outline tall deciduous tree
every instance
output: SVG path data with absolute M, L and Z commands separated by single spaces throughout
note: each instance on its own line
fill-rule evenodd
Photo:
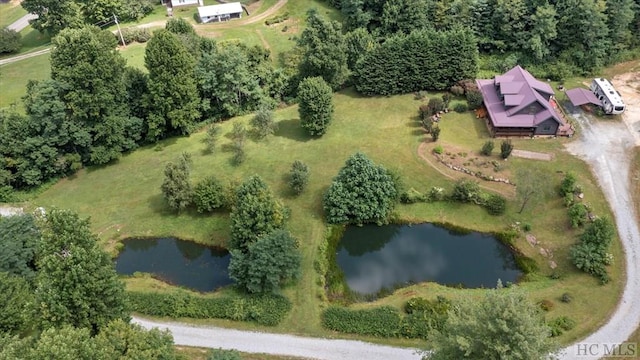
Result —
M 28 319 L 27 311 L 28 303 L 32 296 L 32 290 L 25 277 L 11 274 L 7 272 L 0 272 L 0 307 L 2 310 L 0 313 L 0 334 L 5 333 L 18 334 L 27 329 Z M 0 343 L 0 349 L 3 347 Z
M 389 0 L 384 3 L 382 14 L 380 21 L 381 25 L 380 29 L 383 35 L 391 35 L 399 32 L 407 34 L 414 30 L 427 28 L 429 26 L 428 15 L 428 5 L 426 0 Z
M 188 134 L 200 116 L 198 108 L 200 102 L 194 77 L 195 60 L 180 41 L 176 35 L 166 30 L 158 30 L 147 45 L 145 52 L 145 65 L 149 72 L 149 79 L 148 83 L 149 93 L 148 101 L 149 107 L 149 114 L 147 120 L 147 139 L 152 140 L 160 139 L 170 133 L 177 133 Z
M 357 224 L 372 223 L 383 224 L 387 219 L 394 207 L 397 195 L 396 187 L 393 179 L 389 172 L 382 166 L 374 163 L 362 153 L 356 153 L 349 158 L 332 183 L 323 198 L 323 205 L 327 222 L 335 224 L 344 223 Z
M 640 13 L 639 5 L 635 4 L 633 0 L 607 0 L 606 3 L 605 13 L 607 18 L 607 26 L 609 30 L 611 44 L 611 48 L 615 54 L 616 53 L 628 48 L 632 41 L 633 34 L 631 25 L 636 14 L 636 12 Z M 636 37 L 640 37 L 640 34 L 635 34 Z
M 129 318 L 125 306 L 124 285 L 118 278 L 111 260 L 107 254 L 98 247 L 95 235 L 91 233 L 88 219 L 80 219 L 78 215 L 70 211 L 52 209 L 46 213 L 46 221 L 42 229 L 42 240 L 38 245 L 38 270 L 35 297 L 33 303 L 37 321 L 41 328 L 56 327 L 67 325 L 87 328 L 95 334 L 112 320 Z
M 298 278 L 300 271 L 301 256 L 295 240 L 286 230 L 276 230 L 260 238 L 255 242 L 248 245 L 246 252 L 239 250 L 231 250 L 231 260 L 229 266 L 229 275 L 236 281 L 237 285 L 250 293 L 272 293 L 277 291 L 283 283 Z
M 502 289 L 499 283 L 498 289 L 487 291 L 485 297 L 481 299 L 464 299 L 449 311 L 449 315 L 441 331 L 435 331 L 429 340 L 433 345 L 433 350 L 425 354 L 425 359 L 433 360 L 486 359 L 508 359 L 536 360 L 548 357 L 549 353 L 557 349 L 550 337 L 550 330 L 545 323 L 543 317 L 536 306 L 528 300 L 524 292 L 516 288 Z
M 523 44 L 524 48 L 531 50 L 531 54 L 535 60 L 541 61 L 551 54 L 551 43 L 557 36 L 557 14 L 554 6 L 548 3 L 538 7 L 535 12 L 531 17 L 531 26 L 529 39 Z
M 377 46 L 375 39 L 365 28 L 358 28 L 345 34 L 345 40 L 347 55 L 347 62 L 349 70 L 354 70 L 357 62 L 369 51 Z
M 276 230 L 284 228 L 285 223 L 287 216 L 287 212 L 281 202 L 277 200 L 271 192 L 267 185 L 259 176 L 256 175 L 251 177 L 244 182 L 236 189 L 235 200 L 230 216 L 231 220 L 231 231 L 230 248 L 243 251 L 247 251 L 250 245 L 255 242 L 260 238 Z
M 125 102 L 126 98 L 124 79 L 125 61 L 115 48 L 116 40 L 111 32 L 101 30 L 95 27 L 86 27 L 81 29 L 64 29 L 54 40 L 54 49 L 51 56 L 51 78 L 61 84 L 62 91 L 61 98 L 66 107 L 67 119 L 72 128 L 80 129 L 81 136 L 72 138 L 70 146 L 76 149 L 86 163 L 103 164 L 118 158 L 123 151 L 133 148 L 139 135 L 131 132 L 139 131 L 139 126 L 130 123 L 128 109 Z
M 53 36 L 65 28 L 74 28 L 81 27 L 84 22 L 81 15 L 81 6 L 74 0 L 25 0 L 20 3 L 25 10 L 39 16 L 30 22 L 33 28 L 41 32 L 45 32 Z
M 41 234 L 36 226 L 33 216 L 29 215 L 19 215 L 21 216 L 0 217 L 0 251 L 0 272 L 7 272 L 12 274 L 30 278 L 35 275 L 35 254 L 38 240 Z
M 299 85 L 298 94 L 299 105 L 298 110 L 302 127 L 312 136 L 320 136 L 325 134 L 332 119 L 334 110 L 333 100 L 333 96 L 331 88 L 321 77 L 305 78 Z
M 334 21 L 328 21 L 322 18 L 316 10 L 314 9 L 308 11 L 307 15 L 306 26 L 297 42 L 297 46 L 301 48 L 303 53 L 299 68 L 301 78 L 321 76 L 334 90 L 339 89 L 347 80 L 349 73 L 347 62 L 346 46 L 342 32 L 341 25 Z

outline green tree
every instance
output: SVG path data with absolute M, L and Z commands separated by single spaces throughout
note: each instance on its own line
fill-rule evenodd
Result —
M 262 139 L 270 135 L 274 134 L 278 127 L 274 120 L 274 114 L 272 108 L 263 104 L 257 111 L 251 120 L 251 124 L 255 132 L 260 139 Z
M 462 179 L 458 180 L 454 186 L 451 196 L 451 199 L 458 202 L 469 203 L 469 202 L 478 203 L 481 197 L 481 193 L 479 185 L 476 181 L 468 179 Z
M 612 264 L 613 256 L 607 252 L 615 234 L 615 228 L 612 222 L 608 218 L 604 217 L 595 220 L 586 227 L 584 233 L 581 234 L 579 243 L 573 246 L 570 251 L 570 256 L 575 266 L 579 269 L 599 278 L 602 283 L 607 283 L 610 279 L 605 266 Z
M 531 17 L 531 28 L 529 32 L 529 40 L 524 43 L 523 45 L 525 49 L 529 49 L 533 58 L 537 61 L 541 61 L 546 58 L 551 54 L 551 44 L 557 36 L 557 14 L 554 6 L 547 3 L 538 7 L 537 7 L 535 12 Z
M 616 54 L 630 47 L 633 39 L 632 30 L 631 26 L 635 15 L 640 12 L 639 5 L 632 0 L 607 0 L 606 5 L 605 12 L 607 20 L 607 26 L 609 30 L 611 45 L 611 50 Z
M 298 90 L 298 95 L 299 105 L 298 110 L 302 127 L 312 136 L 321 136 L 325 134 L 332 119 L 334 110 L 332 89 L 321 77 L 305 78 L 300 84 Z
M 226 44 L 222 46 L 217 46 L 215 51 L 204 54 L 200 59 L 195 71 L 199 91 L 202 97 L 202 104 L 203 110 L 207 116 L 217 118 L 228 118 L 247 113 L 258 109 L 260 105 L 264 103 L 266 98 L 265 94 L 261 88 L 260 78 L 256 67 L 260 61 L 255 60 L 251 55 L 249 49 L 236 44 Z
M 533 167 L 527 167 L 516 172 L 516 195 L 521 204 L 518 214 L 522 213 L 527 205 L 531 208 L 536 206 L 543 199 L 550 195 L 552 187 L 548 179 L 548 176 L 538 169 Z
M 0 313 L 0 334 L 5 333 L 18 334 L 27 329 L 29 318 L 26 309 L 29 301 L 33 295 L 33 292 L 25 277 L 11 274 L 7 272 L 0 272 L 0 306 L 3 310 Z
M 297 46 L 302 49 L 302 58 L 299 66 L 300 78 L 321 77 L 329 84 L 332 89 L 337 90 L 345 83 L 349 75 L 349 70 L 347 64 L 347 51 L 344 37 L 340 24 L 334 21 L 328 21 L 322 18 L 314 8 L 307 12 L 306 26 L 299 38 L 297 42 Z
M 394 181 L 390 173 L 382 165 L 377 165 L 362 153 L 356 153 L 347 160 L 344 166 L 333 180 L 323 199 L 323 205 L 327 222 L 334 224 L 344 223 L 355 224 L 373 223 L 382 224 L 387 220 L 394 207 L 397 193 Z
M 30 278 L 35 275 L 35 254 L 38 241 L 39 241 L 40 233 L 35 223 L 33 216 L 29 215 L 18 215 L 20 216 L 0 217 L 0 242 L 2 245 L 0 248 L 0 272 L 7 272 L 12 274 Z
M 178 132 L 184 134 L 190 133 L 195 123 L 201 117 L 198 109 L 200 101 L 194 77 L 195 60 L 180 41 L 176 35 L 166 30 L 158 30 L 148 43 L 145 52 L 145 65 L 149 72 L 149 79 L 148 83 L 149 93 L 147 103 L 150 104 L 147 122 L 147 139 L 153 141 L 161 138 L 169 134 Z
M 88 328 L 92 333 L 96 333 L 109 322 L 116 319 L 128 319 L 125 303 L 124 285 L 118 278 L 112 261 L 108 255 L 98 247 L 96 236 L 91 233 L 88 219 L 80 219 L 78 215 L 70 211 L 52 209 L 47 212 L 46 219 L 42 229 L 42 240 L 38 244 L 38 269 L 34 302 L 35 317 L 41 328 L 58 327 L 65 325 Z
M 75 328 L 69 325 L 65 325 L 58 328 L 49 328 L 45 329 L 27 354 L 20 354 L 18 358 L 27 359 L 48 359 L 71 360 L 90 360 L 95 359 L 95 354 L 99 352 L 91 338 L 90 330 L 86 328 Z
M 209 176 L 204 179 L 195 185 L 193 192 L 193 197 L 192 201 L 199 213 L 211 212 L 224 206 L 225 204 L 225 190 L 220 181 L 213 176 Z
M 283 205 L 274 196 L 264 181 L 259 176 L 254 175 L 241 184 L 236 190 L 235 197 L 235 201 L 230 215 L 231 225 L 231 237 L 229 245 L 229 249 L 236 249 L 245 252 L 251 244 L 255 242 L 260 238 L 276 230 L 284 228 L 285 222 L 287 217 L 287 213 Z
M 130 324 L 120 320 L 116 320 L 111 322 L 104 328 L 100 332 L 93 340 L 99 356 L 92 358 L 109 359 L 134 360 L 174 360 L 178 359 L 173 343 L 173 338 L 168 330 L 160 330 L 156 328 L 147 330 L 136 324 Z
M 383 35 L 392 35 L 396 33 L 403 33 L 407 34 L 414 30 L 427 28 L 429 26 L 428 15 L 428 2 L 425 0 L 390 0 L 384 2 L 382 13 L 380 20 L 381 25 L 380 30 Z
M 291 169 L 289 173 L 289 184 L 294 194 L 299 195 L 303 191 L 306 186 L 308 182 L 309 174 L 309 169 L 307 165 L 301 161 L 295 160 L 292 164 Z
M 489 156 L 491 155 L 494 148 L 494 142 L 492 141 L 486 141 L 482 147 L 481 152 L 482 155 Z
M 510 156 L 512 152 L 514 147 L 511 141 L 511 140 L 506 139 L 508 140 L 503 140 L 501 143 L 501 154 L 500 154 L 502 159 L 506 159 Z
M 209 153 L 214 153 L 220 136 L 220 129 L 217 125 L 213 124 L 207 128 L 205 137 L 204 141 L 206 145 L 206 151 Z
M 66 28 L 77 28 L 82 26 L 84 22 L 81 15 L 81 7 L 75 0 L 25 0 L 21 2 L 21 6 L 30 13 L 37 15 L 37 18 L 31 21 L 31 26 L 35 29 L 41 32 L 45 32 L 52 36 L 56 35 L 57 33 Z
M 51 77 L 61 85 L 61 101 L 65 104 L 68 124 L 72 128 L 79 129 L 71 140 L 67 146 L 72 147 L 81 155 L 85 163 L 103 164 L 118 158 L 123 151 L 132 149 L 140 135 L 134 133 L 141 130 L 134 123 L 130 122 L 127 105 L 124 79 L 125 61 L 115 47 L 115 38 L 111 32 L 93 27 L 87 27 L 79 29 L 65 29 L 53 40 L 54 48 L 51 55 Z
M 179 211 L 184 210 L 191 203 L 193 195 L 192 186 L 189 178 L 192 161 L 191 157 L 189 153 L 183 153 L 176 163 L 170 162 L 166 165 L 164 171 L 165 177 L 161 187 L 162 193 L 170 208 Z
M 177 35 L 180 34 L 191 34 L 195 35 L 196 33 L 194 28 L 189 22 L 182 18 L 178 17 L 174 17 L 169 19 L 166 24 L 165 29 L 168 31 Z
M 365 28 L 358 28 L 345 34 L 345 42 L 347 57 L 347 65 L 350 70 L 354 70 L 358 61 L 369 51 L 377 46 L 375 39 Z
M 436 331 L 428 338 L 433 346 L 433 350 L 425 354 L 424 358 L 429 360 L 478 359 L 488 360 L 509 359 L 538 360 L 546 357 L 557 348 L 550 338 L 550 331 L 537 307 L 529 301 L 523 291 L 515 287 L 504 289 L 499 285 L 498 289 L 489 290 L 482 299 L 475 299 L 467 298 L 463 299 L 451 309 L 441 331 Z
M 0 30 L 0 54 L 17 52 L 21 47 L 21 35 L 14 30 L 8 28 L 4 28 Z
M 438 126 L 433 126 L 431 129 L 430 133 L 432 138 L 434 142 L 437 142 L 439 138 L 441 130 L 442 129 Z
M 239 287 L 250 293 L 273 293 L 279 290 L 282 284 L 299 277 L 300 271 L 301 256 L 295 239 L 285 230 L 280 229 L 258 238 L 256 242 L 249 244 L 246 251 L 235 249 L 231 250 L 231 259 L 229 265 L 229 274 Z

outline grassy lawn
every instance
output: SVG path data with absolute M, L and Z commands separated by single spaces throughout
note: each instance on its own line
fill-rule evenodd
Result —
M 0 89 L 2 89 L 0 96 L 0 108 L 8 106 L 14 103 L 20 103 L 20 98 L 26 94 L 26 85 L 30 79 L 36 80 L 47 79 L 50 75 L 50 69 L 49 54 L 45 54 L 20 61 L 0 66 L 1 77 L 0 75 Z
M 30 206 L 54 206 L 73 209 L 92 218 L 92 224 L 107 249 L 116 249 L 119 239 L 131 236 L 174 236 L 212 245 L 224 245 L 229 235 L 227 214 L 204 216 L 188 211 L 178 215 L 168 210 L 160 193 L 164 165 L 184 151 L 192 152 L 194 162 L 192 176 L 195 181 L 213 173 L 225 181 L 239 181 L 253 174 L 260 174 L 291 210 L 290 229 L 300 242 L 304 258 L 303 277 L 296 286 L 285 289 L 285 294 L 294 302 L 294 309 L 276 331 L 316 335 L 344 336 L 329 333 L 321 328 L 319 314 L 326 304 L 320 298 L 322 290 L 316 283 L 317 276 L 313 267 L 318 245 L 325 233 L 321 204 L 322 195 L 347 157 L 357 151 L 363 151 L 374 160 L 400 173 L 407 186 L 423 191 L 434 185 L 450 188 L 452 182 L 418 156 L 417 149 L 424 136 L 415 119 L 419 102 L 410 95 L 376 98 L 363 98 L 348 89 L 335 95 L 336 116 L 327 134 L 319 139 L 308 138 L 299 126 L 297 107 L 292 106 L 276 112 L 279 129 L 275 135 L 261 142 L 249 141 L 246 146 L 247 161 L 237 168 L 230 164 L 232 154 L 225 150 L 230 141 L 227 136 L 233 122 L 247 122 L 250 116 L 236 118 L 221 125 L 223 135 L 219 151 L 212 155 L 204 155 L 203 131 L 188 137 L 170 139 L 127 155 L 113 165 L 83 170 L 74 176 L 60 181 L 31 202 Z M 623 262 L 618 260 L 610 270 L 614 281 L 601 287 L 595 279 L 576 271 L 567 259 L 568 247 L 574 242 L 578 232 L 569 228 L 566 210 L 554 194 L 546 202 L 517 215 L 518 202 L 512 198 L 506 215 L 495 218 L 476 206 L 442 203 L 399 206 L 396 211 L 399 218 L 417 222 L 442 221 L 481 231 L 500 230 L 517 221 L 531 223 L 534 236 L 553 252 L 561 279 L 552 281 L 548 276 L 552 272 L 544 258 L 524 240 L 519 239 L 517 245 L 520 250 L 538 261 L 541 274 L 522 284 L 535 302 L 547 298 L 557 305 L 547 315 L 550 319 L 564 314 L 578 321 L 579 326 L 561 338 L 565 342 L 581 337 L 604 322 L 616 303 L 623 283 Z M 603 197 L 585 163 L 567 154 L 561 145 L 569 139 L 514 140 L 515 147 L 554 154 L 554 159 L 548 162 L 510 158 L 506 165 L 512 171 L 525 167 L 536 166 L 544 170 L 555 183 L 559 183 L 565 170 L 575 172 L 595 213 L 612 216 Z M 479 150 L 488 135 L 483 125 L 470 113 L 449 113 L 442 120 L 441 145 L 467 149 L 470 154 Z M 410 297 L 418 295 L 430 297 L 442 294 L 452 298 L 478 295 L 479 290 L 458 290 L 433 284 L 421 284 L 398 290 L 392 295 L 372 303 L 353 305 L 359 307 L 387 304 L 399 306 Z M 311 176 L 308 188 L 299 198 L 290 197 L 284 177 L 292 162 L 298 158 L 310 166 Z M 127 280 L 134 289 L 154 288 L 169 289 L 151 278 Z M 558 300 L 564 292 L 572 294 L 574 301 L 568 305 Z M 616 259 L 622 259 L 620 245 L 616 242 L 612 249 Z M 242 328 L 256 328 L 250 324 L 233 324 Z M 413 344 L 420 343 L 396 340 L 392 343 Z M 212 321 L 219 325 L 231 324 L 227 321 Z
M 4 2 L 0 3 L 0 28 L 6 27 L 14 22 L 23 16 L 27 14 L 27 11 L 23 9 L 17 1 L 12 1 L 10 2 Z
M 192 360 L 206 360 L 209 353 L 210 349 L 190 347 L 176 346 L 177 353 L 186 358 Z M 245 360 L 303 360 L 303 358 L 284 356 L 261 354 L 240 353 L 242 359 Z

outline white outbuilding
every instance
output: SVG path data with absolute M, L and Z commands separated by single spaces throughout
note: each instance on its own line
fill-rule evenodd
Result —
M 241 18 L 243 11 L 242 5 L 238 2 L 232 3 L 227 3 L 216 5 L 198 7 L 198 11 L 199 17 L 202 23 L 215 22 L 226 21 L 235 18 Z

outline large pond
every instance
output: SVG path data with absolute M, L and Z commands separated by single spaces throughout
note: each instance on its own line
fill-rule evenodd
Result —
M 194 243 L 173 238 L 162 238 L 158 239 L 129 239 L 124 241 L 124 249 L 119 255 L 116 261 L 116 270 L 119 274 L 130 275 L 136 272 L 151 273 L 154 277 L 171 284 L 185 287 L 202 292 L 211 291 L 223 286 L 230 284 L 234 281 L 229 278 L 228 271 L 230 256 L 227 251 L 212 248 Z
M 490 235 L 474 232 L 462 234 L 430 224 L 400 225 L 351 227 L 347 228 L 337 248 L 337 263 L 344 273 L 347 283 L 351 290 L 361 294 L 374 294 L 383 289 L 391 289 L 418 282 L 431 281 L 446 285 L 461 286 L 468 288 L 495 287 L 499 278 L 504 283 L 517 281 L 521 273 L 516 264 L 514 255 L 509 248 Z

